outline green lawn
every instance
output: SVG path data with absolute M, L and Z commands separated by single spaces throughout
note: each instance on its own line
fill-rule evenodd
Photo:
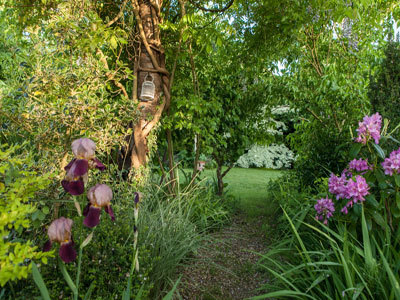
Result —
M 267 186 L 267 182 L 272 179 L 275 179 L 282 175 L 285 171 L 258 169 L 232 168 L 224 178 L 224 183 L 228 183 L 226 190 L 227 194 L 234 196 L 237 201 L 235 202 L 235 206 L 246 213 L 250 217 L 255 217 L 261 215 L 270 215 L 276 210 L 276 206 L 266 200 Z M 215 170 L 209 170 L 207 169 L 200 174 L 201 178 L 209 177 L 210 178 L 215 177 Z

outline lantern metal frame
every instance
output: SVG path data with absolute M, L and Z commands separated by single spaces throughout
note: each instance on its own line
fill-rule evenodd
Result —
M 151 74 L 147 72 L 147 73 L 142 84 L 142 87 L 140 96 L 140 100 L 144 102 L 150 101 L 154 100 L 155 92 L 154 78 Z M 151 81 L 148 81 L 147 78 L 149 76 L 151 77 Z

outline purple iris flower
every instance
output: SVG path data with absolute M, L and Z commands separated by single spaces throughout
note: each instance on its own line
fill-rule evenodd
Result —
M 75 260 L 77 255 L 76 251 L 74 248 L 74 243 L 72 239 L 71 230 L 73 222 L 71 219 L 62 217 L 61 218 L 54 220 L 51 224 L 48 229 L 48 233 L 49 241 L 46 242 L 43 248 L 44 252 L 50 251 L 53 241 L 60 244 L 59 254 L 62 260 L 67 263 L 71 262 Z
M 97 184 L 88 191 L 87 195 L 89 202 L 85 209 L 84 208 L 83 214 L 85 217 L 83 224 L 91 229 L 99 224 L 100 220 L 101 209 L 104 208 L 105 212 L 110 215 L 111 218 L 114 222 L 115 218 L 114 213 L 111 207 L 110 203 L 112 199 L 113 194 L 111 188 L 105 184 Z
M 91 169 L 96 168 L 102 171 L 106 168 L 95 156 L 95 152 L 96 146 L 94 142 L 90 139 L 86 138 L 81 138 L 72 142 L 72 151 L 75 157 L 65 168 L 67 172 L 65 178 L 61 183 L 63 187 L 66 191 L 72 195 L 79 195 L 83 194 L 84 190 L 84 186 L 87 181 L 88 174 L 88 170 Z

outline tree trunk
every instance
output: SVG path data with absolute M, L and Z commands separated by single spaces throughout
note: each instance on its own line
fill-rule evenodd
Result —
M 217 159 L 219 158 L 215 155 L 213 155 L 215 160 L 217 164 L 217 195 L 221 197 L 224 192 L 224 184 L 223 177 L 224 179 L 224 174 L 222 174 L 222 159 Z
M 193 170 L 192 175 L 192 179 L 194 179 L 198 172 L 198 164 L 200 153 L 200 135 L 196 134 L 195 137 L 195 154 Z
M 217 165 L 217 172 L 216 170 L 217 176 L 217 195 L 222 196 L 223 194 L 224 185 L 223 181 L 222 166 L 222 161 L 216 159 Z
M 173 157 L 174 152 L 173 147 L 173 143 L 172 134 L 170 129 L 167 129 L 166 131 L 167 135 L 167 139 L 168 147 L 167 151 L 168 151 L 169 172 L 170 177 L 170 181 L 168 185 L 171 185 L 171 189 L 174 193 L 175 191 L 176 182 L 175 177 L 175 172 L 174 167 L 175 169 L 174 160 L 174 155 Z
M 130 159 L 131 166 L 136 170 L 147 164 L 147 155 L 149 150 L 147 144 L 147 137 L 160 120 L 162 112 L 168 107 L 170 102 L 169 81 L 169 74 L 165 68 L 165 55 L 160 38 L 159 25 L 162 21 L 160 10 L 162 4 L 162 0 L 155 1 L 133 0 L 133 8 L 137 22 L 137 32 L 140 38 L 137 49 L 137 58 L 135 61 L 135 78 L 134 87 L 138 89 L 133 92 L 133 101 L 138 102 L 138 106 L 141 114 L 139 120 L 133 127 L 132 142 L 131 146 Z M 146 78 L 151 80 L 152 76 L 155 87 L 155 91 L 154 98 L 150 101 L 145 102 L 141 100 L 142 85 Z

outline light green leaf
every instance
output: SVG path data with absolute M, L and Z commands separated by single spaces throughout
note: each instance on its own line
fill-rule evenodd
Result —
M 82 249 L 90 243 L 93 237 L 94 233 L 93 230 L 82 243 L 80 247 Z
M 383 160 L 385 157 L 385 153 L 383 149 L 377 144 L 373 143 L 371 143 L 375 149 L 379 157 L 381 157 Z
M 39 289 L 42 296 L 44 300 L 51 300 L 49 294 L 49 293 L 45 284 L 39 270 L 34 262 L 32 262 L 32 270 L 33 278 L 35 283 Z
M 59 262 L 59 266 L 61 271 L 63 275 L 65 280 L 70 288 L 74 295 L 78 293 L 78 291 L 70 276 L 65 267 L 65 265 L 60 259 Z
M 116 49 L 118 46 L 117 40 L 115 36 L 112 36 L 110 39 L 110 44 L 112 49 Z

